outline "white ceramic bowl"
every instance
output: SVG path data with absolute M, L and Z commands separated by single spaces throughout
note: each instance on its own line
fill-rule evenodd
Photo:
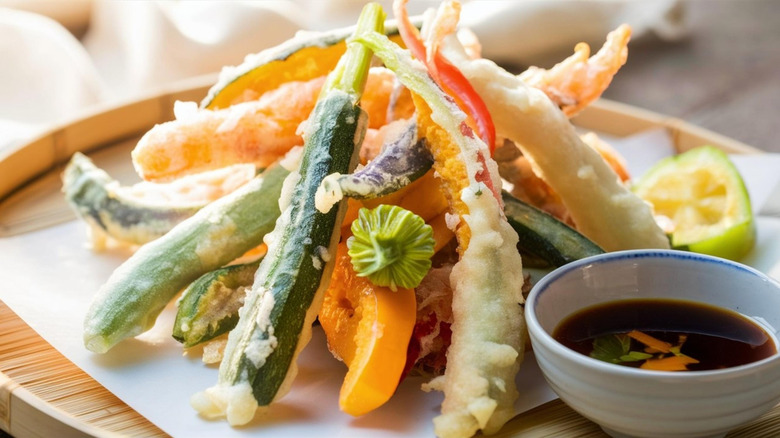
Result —
M 720 370 L 680 372 L 649 371 L 603 362 L 573 351 L 554 340 L 551 335 L 560 321 L 578 310 L 601 303 L 628 298 L 671 298 L 697 301 L 733 310 L 753 318 L 765 328 L 777 346 L 777 330 L 780 326 L 780 283 L 753 269 L 727 260 L 685 252 L 662 250 L 640 250 L 608 253 L 565 265 L 543 278 L 533 287 L 525 306 L 528 328 L 536 358 L 546 379 L 560 398 L 578 412 L 598 424 L 609 434 L 616 437 L 711 437 L 724 435 L 730 430 L 763 414 L 780 401 L 780 353 L 750 364 Z

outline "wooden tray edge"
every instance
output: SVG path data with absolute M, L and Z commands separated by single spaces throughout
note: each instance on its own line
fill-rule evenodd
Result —
M 100 436 L 111 437 L 120 435 L 93 426 L 79 420 L 68 413 L 53 406 L 17 383 L 5 374 L 0 373 L 0 428 L 17 437 L 25 436 L 52 437 L 91 437 Z M 36 424 L 36 429 L 32 431 L 29 424 Z
M 155 437 L 167 436 L 158 428 L 122 402 L 45 341 L 4 303 L 0 301 L 0 331 L 3 341 L 0 346 L 0 428 L 18 438 L 27 437 L 115 437 L 129 435 Z
M 176 100 L 198 100 L 204 95 L 215 79 L 215 75 L 205 75 L 179 82 L 169 87 L 136 99 L 94 107 L 78 117 L 54 127 L 27 142 L 0 151 L 0 175 L 4 175 L 0 182 L 0 201 L 4 200 L 16 190 L 36 177 L 54 169 L 69 160 L 72 154 L 78 151 L 85 152 L 97 149 L 103 146 L 142 134 L 156 124 L 171 120 L 173 116 L 173 105 Z

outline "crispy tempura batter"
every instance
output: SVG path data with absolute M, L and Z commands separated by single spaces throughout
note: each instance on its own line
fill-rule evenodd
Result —
M 450 280 L 453 288 L 452 307 L 451 344 L 447 352 L 447 366 L 443 377 L 431 382 L 429 388 L 444 391 L 442 414 L 434 419 L 436 435 L 445 438 L 463 438 L 472 436 L 479 430 L 494 434 L 514 413 L 513 402 L 519 396 L 513 380 L 522 359 L 525 328 L 521 307 L 522 263 L 516 248 L 517 236 L 501 213 L 501 208 L 486 186 L 477 182 L 473 166 L 477 160 L 473 143 L 480 141 L 463 136 L 460 142 L 453 138 L 454 134 L 437 123 L 427 102 L 413 94 L 418 113 L 419 131 L 425 133 L 434 161 L 434 168 L 450 204 L 449 216 L 457 220 L 454 224 L 460 259 L 452 268 Z M 483 162 L 489 175 L 495 175 L 497 169 L 492 160 Z M 486 153 L 486 147 L 482 143 L 481 152 Z
M 501 176 L 512 185 L 511 193 L 518 198 L 545 211 L 571 226 L 575 225 L 561 199 L 545 181 L 534 173 L 531 163 L 525 156 L 520 155 L 506 159 L 496 158 Z M 622 182 L 627 182 L 630 178 L 626 163 L 623 157 L 607 143 L 591 131 L 579 137 L 583 142 L 598 152 L 605 161 L 616 173 Z M 516 144 L 512 143 L 504 148 L 510 148 L 517 149 Z
M 625 64 L 628 52 L 627 45 L 630 39 L 631 31 L 630 26 L 624 24 L 608 34 L 605 44 L 594 56 L 590 57 L 590 47 L 585 43 L 580 43 L 575 46 L 575 53 L 548 70 L 532 66 L 518 77 L 528 85 L 542 90 L 567 116 L 571 117 L 595 100 L 604 92 L 619 69 Z
M 527 86 L 515 76 L 510 74 L 491 61 L 483 59 L 471 60 L 457 47 L 448 45 L 448 56 L 464 73 L 483 97 L 493 115 L 499 134 L 516 142 L 534 167 L 535 173 L 544 179 L 562 199 L 580 232 L 608 251 L 643 248 L 669 248 L 669 241 L 654 219 L 650 206 L 625 187 L 614 172 L 594 149 L 584 144 L 565 115 L 539 90 Z
M 133 162 L 138 174 L 145 180 L 164 180 L 237 163 L 252 163 L 259 167 L 266 167 L 278 159 L 294 146 L 303 144 L 297 131 L 298 125 L 307 118 L 316 101 L 325 78 L 318 78 L 307 82 L 291 82 L 265 95 L 258 101 L 237 104 L 223 110 L 197 110 L 180 119 L 157 125 L 143 136 L 132 153 Z
M 426 64 L 431 72 L 432 76 L 437 77 L 435 58 L 439 51 L 439 47 L 443 40 L 446 36 L 455 32 L 458 24 L 461 7 L 460 3 L 448 1 L 441 4 L 429 24 L 427 21 L 423 30 L 427 52 Z
M 435 162 L 439 162 L 437 173 L 442 180 L 447 179 L 444 188 L 453 202 L 450 208 L 450 225 L 457 228 L 461 257 L 453 267 L 450 278 L 453 289 L 452 305 L 453 323 L 451 327 L 452 341 L 447 353 L 447 366 L 443 377 L 430 385 L 445 392 L 441 415 L 434 419 L 434 433 L 443 438 L 467 438 L 480 430 L 494 434 L 514 413 L 513 405 L 518 396 L 515 380 L 523 355 L 525 326 L 522 311 L 522 261 L 516 247 L 519 238 L 506 219 L 495 191 L 500 192 L 501 183 L 496 163 L 491 159 L 488 148 L 465 124 L 466 116 L 405 51 L 390 44 L 385 36 L 373 32 L 356 39 L 370 48 L 390 68 L 395 70 L 400 80 L 414 93 L 424 97 L 418 100 L 418 121 L 431 122 L 442 128 L 429 131 L 426 125 L 419 130 L 428 134 L 427 140 Z
M 413 94 L 413 99 L 417 108 L 418 131 L 428 140 L 429 147 L 434 158 L 433 167 L 437 175 L 443 191 L 450 205 L 450 213 L 458 217 L 469 214 L 468 208 L 461 198 L 461 193 L 470 183 L 464 162 L 459 157 L 460 151 L 457 145 L 450 140 L 450 135 L 440 126 L 431 120 L 431 110 L 422 98 Z M 461 254 L 468 246 L 471 234 L 468 224 L 463 221 L 458 221 L 454 230 L 459 243 L 458 250 Z
M 259 167 L 266 167 L 283 156 L 291 147 L 302 144 L 298 126 L 310 115 L 324 82 L 322 77 L 303 82 L 289 82 L 261 96 L 259 100 L 237 104 L 222 110 L 195 110 L 180 119 L 157 125 L 143 136 L 132 153 L 134 165 L 138 173 L 143 179 L 153 181 L 167 180 L 194 173 L 238 163 L 252 163 Z M 361 104 L 369 113 L 370 123 L 369 127 L 378 128 L 386 124 L 390 107 L 390 115 L 395 118 L 409 118 L 414 111 L 408 91 L 395 92 L 395 76 L 387 69 L 372 69 L 367 81 L 364 95 Z

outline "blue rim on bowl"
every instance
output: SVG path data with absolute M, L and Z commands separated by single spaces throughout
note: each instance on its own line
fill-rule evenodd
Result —
M 558 351 L 585 366 L 596 364 L 609 366 L 613 372 L 644 376 L 648 373 L 660 373 L 671 378 L 683 378 L 684 374 L 659 371 L 650 371 L 603 362 L 576 352 L 558 343 L 541 325 L 536 316 L 536 307 L 538 303 L 538 299 L 549 287 L 554 282 L 565 275 L 585 265 L 601 264 L 623 259 L 640 259 L 652 257 L 659 257 L 683 260 L 692 260 L 718 264 L 730 269 L 747 272 L 775 285 L 780 291 L 780 283 L 772 278 L 753 268 L 733 261 L 712 256 L 676 250 L 628 250 L 607 253 L 578 260 L 567 264 L 556 269 L 537 282 L 532 289 L 526 301 L 526 322 L 530 333 L 532 325 L 536 328 L 535 332 L 540 336 L 544 336 L 553 342 L 554 348 Z M 694 371 L 688 371 L 698 375 L 732 373 L 738 370 L 744 370 L 748 373 L 768 362 L 780 361 L 780 341 L 778 337 L 778 328 L 770 326 L 764 322 L 751 319 L 765 329 L 772 339 L 777 351 L 769 357 L 750 363 L 720 370 Z

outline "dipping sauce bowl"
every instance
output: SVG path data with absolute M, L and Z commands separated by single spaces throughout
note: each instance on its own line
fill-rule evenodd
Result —
M 533 288 L 526 302 L 525 313 L 535 357 L 547 381 L 563 401 L 582 415 L 600 425 L 605 432 L 614 437 L 718 437 L 768 411 L 780 401 L 780 354 L 776 353 L 758 361 L 728 368 L 703 371 L 660 371 L 639 369 L 602 361 L 571 350 L 554 339 L 552 335 L 559 324 L 573 314 L 596 305 L 629 299 L 670 299 L 692 301 L 734 311 L 751 319 L 764 329 L 777 348 L 780 323 L 780 283 L 754 269 L 732 261 L 693 253 L 671 250 L 636 250 L 607 253 L 570 263 L 542 278 Z

